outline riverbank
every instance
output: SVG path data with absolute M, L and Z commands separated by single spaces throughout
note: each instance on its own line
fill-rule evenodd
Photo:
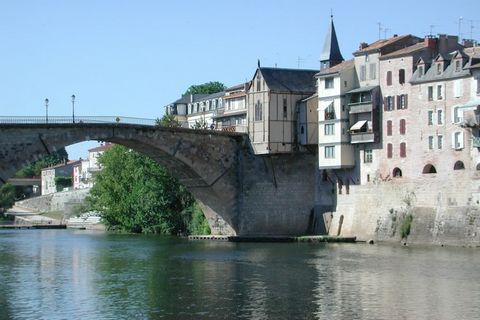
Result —
M 343 237 L 322 235 L 310 236 L 301 236 L 297 237 L 293 236 L 234 236 L 212 235 L 191 235 L 187 237 L 190 240 L 204 240 L 217 241 L 240 242 L 255 242 L 259 243 L 264 242 L 313 242 L 320 243 L 318 242 L 329 243 L 356 243 L 356 237 Z

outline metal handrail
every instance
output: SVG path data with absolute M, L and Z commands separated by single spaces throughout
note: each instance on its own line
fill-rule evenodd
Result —
M 84 124 L 107 123 L 137 124 L 140 125 L 156 125 L 156 119 L 139 118 L 131 117 L 109 116 L 75 116 L 75 123 L 71 116 L 50 116 L 47 118 L 44 116 L 0 116 L 0 124 L 64 124 L 79 123 Z

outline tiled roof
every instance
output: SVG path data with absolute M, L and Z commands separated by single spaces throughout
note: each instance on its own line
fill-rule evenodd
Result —
M 412 53 L 419 51 L 426 51 L 429 49 L 425 47 L 425 45 L 423 41 L 404 48 L 385 55 L 382 55 L 380 58 L 381 60 L 394 58 L 409 55 Z
M 265 81 L 270 90 L 279 92 L 302 93 L 308 93 L 310 94 L 316 92 L 316 82 L 314 77 L 318 70 L 285 69 L 281 68 L 267 68 L 261 67 L 260 70 Z
M 344 61 L 337 65 L 333 66 L 333 67 L 321 70 L 319 71 L 321 72 L 317 73 L 317 76 L 321 76 L 330 74 L 337 73 L 344 70 L 355 67 L 354 66 L 354 59 L 349 60 L 345 61 Z
M 450 79 L 460 78 L 470 76 L 469 68 L 471 67 L 471 59 L 463 59 L 464 63 L 459 71 L 454 70 L 456 69 L 455 63 L 450 63 L 450 58 L 443 55 L 440 63 L 447 65 L 440 74 L 437 73 L 436 64 L 434 61 L 428 70 L 424 70 L 425 74 L 420 76 L 418 68 L 413 74 L 410 83 L 420 83 Z
M 88 152 L 99 152 L 104 151 L 109 148 L 113 146 L 113 144 L 111 143 L 107 143 L 105 144 L 88 150 Z
M 411 45 L 416 41 L 417 42 L 421 40 L 420 38 L 408 34 L 408 35 L 395 36 L 388 39 L 384 39 L 378 40 L 372 43 L 361 49 L 360 49 L 353 53 L 354 56 L 363 55 L 361 54 L 377 51 L 383 51 L 383 49 L 389 49 L 388 52 L 381 52 L 384 54 L 390 53 L 390 52 L 399 50 L 408 45 L 408 39 L 411 39 Z

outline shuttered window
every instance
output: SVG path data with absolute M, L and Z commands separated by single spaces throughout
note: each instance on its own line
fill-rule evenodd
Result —
M 405 119 L 401 119 L 400 122 L 399 131 L 401 135 L 404 135 L 406 131 L 406 121 Z

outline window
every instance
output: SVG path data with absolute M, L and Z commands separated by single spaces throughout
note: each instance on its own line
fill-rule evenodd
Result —
M 421 77 L 424 75 L 424 68 L 423 66 L 419 66 L 418 69 L 418 76 Z
M 387 158 L 392 158 L 393 154 L 393 145 L 390 143 L 388 143 L 387 146 Z
M 334 102 L 331 102 L 327 108 L 325 108 L 324 112 L 324 116 L 325 120 L 331 120 L 335 119 L 335 113 L 334 106 Z
M 437 147 L 438 149 L 442 149 L 443 147 L 443 137 L 442 135 L 438 135 L 437 138 Z
M 425 174 L 432 174 L 437 173 L 436 168 L 432 165 L 431 164 L 427 164 L 423 169 L 422 173 Z
M 261 76 L 262 75 L 258 74 L 257 79 L 257 91 L 261 91 Z
M 408 100 L 408 96 L 407 94 L 403 94 L 399 96 L 397 96 L 397 109 L 407 109 Z
M 283 98 L 283 117 L 284 119 L 287 118 L 287 99 L 285 98 Z
M 365 81 L 366 79 L 366 66 L 364 65 L 363 64 L 360 68 L 360 81 Z
M 405 69 L 400 69 L 399 72 L 399 82 L 400 84 L 404 84 L 405 82 Z
M 438 100 L 442 100 L 442 85 L 437 85 L 437 98 Z
M 401 143 L 400 144 L 400 157 L 405 158 L 406 156 L 406 144 L 407 143 L 403 142 Z
M 325 78 L 325 89 L 335 88 L 334 87 L 334 78 L 332 77 L 328 77 L 330 78 Z
M 427 116 L 428 120 L 428 125 L 433 125 L 433 112 L 434 111 L 430 110 L 428 112 L 428 118 Z
M 344 87 L 347 87 L 348 83 L 347 81 L 344 81 Z
M 400 121 L 399 132 L 401 135 L 405 135 L 406 131 L 406 121 L 405 119 L 401 119 Z
M 442 63 L 437 63 L 436 68 L 437 66 L 437 75 L 441 75 L 443 70 L 442 70 L 443 68 Z
M 438 111 L 437 109 L 437 123 L 438 125 L 442 125 L 443 123 L 443 110 L 439 109 Z
M 333 124 L 325 124 L 324 129 L 324 134 L 327 135 L 334 135 L 335 131 L 334 133 L 335 128 L 335 124 L 331 123 Z
M 386 77 L 386 82 L 387 86 L 391 86 L 392 84 L 392 72 L 390 71 L 388 71 Z
M 454 170 L 464 170 L 465 168 L 464 163 L 462 161 L 459 161 L 455 162 L 454 166 Z
M 428 86 L 428 101 L 432 101 L 433 99 L 433 86 Z
M 391 136 L 392 134 L 392 122 L 393 121 L 389 120 L 387 122 L 387 136 Z
M 392 96 L 388 96 L 384 98 L 384 110 L 387 111 L 393 111 L 394 109 L 394 97 Z
M 463 137 L 463 133 L 458 131 L 453 133 L 452 146 L 453 148 L 459 150 L 457 149 L 462 149 L 464 146 Z
M 460 72 L 461 70 L 461 62 L 460 60 L 456 60 L 455 63 L 455 72 Z
M 335 146 L 325 146 L 324 149 L 324 154 L 326 159 L 331 159 L 335 158 Z
M 392 174 L 394 178 L 402 177 L 402 172 L 400 168 L 396 167 L 393 171 Z
M 476 81 L 477 85 L 476 94 L 479 95 L 480 95 L 480 78 L 477 78 Z
M 258 100 L 256 104 L 255 105 L 255 110 L 254 121 L 260 121 L 264 118 L 263 117 L 262 103 Z
M 373 161 L 373 153 L 371 149 L 367 149 L 365 150 L 364 151 L 364 163 L 372 163 Z
M 428 139 L 428 149 L 431 150 L 433 149 L 434 145 L 434 138 L 433 136 L 429 136 Z
M 376 63 L 371 63 L 369 66 L 369 72 L 370 78 L 371 80 L 375 80 L 376 78 Z

